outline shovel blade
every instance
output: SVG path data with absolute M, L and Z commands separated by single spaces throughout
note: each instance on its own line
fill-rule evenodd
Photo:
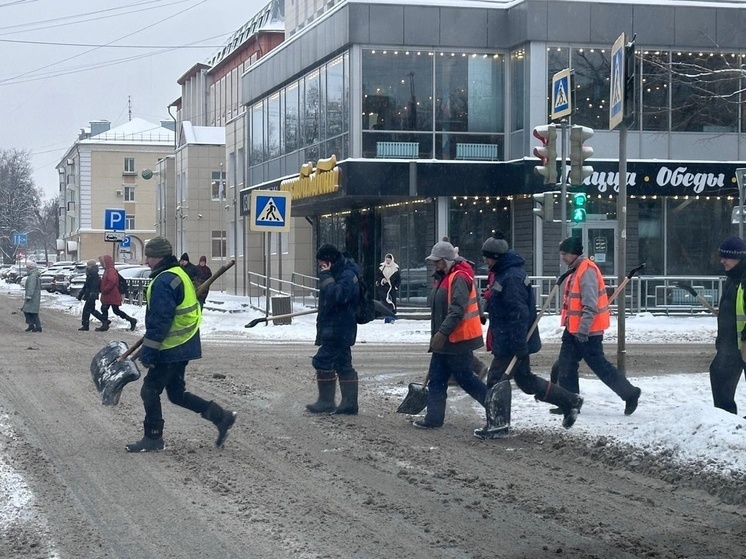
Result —
M 410 383 L 408 386 L 408 393 L 395 412 L 400 413 L 414 415 L 418 414 L 427 407 L 428 391 L 427 386 L 417 383 Z
M 128 359 L 119 361 L 119 357 L 127 351 L 128 347 L 124 341 L 111 341 L 94 356 L 90 368 L 93 381 L 104 405 L 117 405 L 123 388 L 127 384 L 140 378 L 140 372 L 135 362 Z

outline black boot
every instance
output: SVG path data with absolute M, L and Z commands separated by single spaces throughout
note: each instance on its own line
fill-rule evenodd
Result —
M 218 428 L 218 437 L 215 444 L 218 448 L 222 446 L 228 434 L 228 432 L 235 422 L 237 412 L 226 410 L 214 402 L 211 401 L 206 411 L 202 413 L 202 417 L 212 422 Z
M 512 390 L 510 380 L 504 380 L 495 384 L 489 389 L 485 398 L 486 423 L 485 427 L 481 428 L 475 429 L 473 433 L 475 437 L 484 439 L 503 438 L 509 436 L 509 430 L 511 410 Z
M 105 320 L 101 325 L 101 326 L 96 328 L 95 331 L 101 332 L 108 331 L 110 325 L 110 321 L 109 320 Z
M 624 415 L 631 415 L 637 408 L 641 391 L 640 387 L 635 387 L 633 395 L 625 400 L 625 406 Z
M 130 331 L 134 331 L 136 329 L 137 321 L 138 323 L 137 319 L 131 317 L 128 319 L 130 323 Z
M 351 374 L 339 375 L 339 380 L 340 390 L 342 397 L 340 404 L 336 408 L 333 413 L 337 414 L 358 415 L 358 377 L 357 373 L 354 369 Z
M 147 452 L 162 451 L 165 447 L 162 436 L 164 422 L 162 420 L 153 424 L 144 423 L 144 435 L 142 439 L 135 443 L 127 444 L 125 448 L 127 452 Z
M 318 393 L 318 398 L 315 403 L 306 405 L 306 409 L 311 413 L 331 413 L 335 411 L 336 375 L 335 371 L 331 370 L 316 370 Z
M 573 426 L 576 421 L 584 402 L 583 398 L 578 395 L 566 390 L 555 384 L 550 383 L 543 379 L 537 379 L 538 388 L 539 390 L 535 395 L 536 400 L 545 402 L 556 405 L 563 415 L 563 421 L 562 425 L 567 429 Z

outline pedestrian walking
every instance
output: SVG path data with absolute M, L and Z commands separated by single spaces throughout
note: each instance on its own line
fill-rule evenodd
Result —
M 397 311 L 397 296 L 401 281 L 399 267 L 391 253 L 385 255 L 384 261 L 380 263 L 376 273 L 376 285 L 378 292 L 379 299 L 395 316 Z M 384 321 L 386 323 L 393 323 L 396 317 L 392 316 L 387 316 Z
M 207 265 L 207 260 L 205 255 L 200 256 L 197 268 L 198 270 L 198 282 L 194 284 L 199 287 L 212 276 L 212 271 Z M 204 307 L 209 291 L 209 288 L 200 295 L 198 297 L 201 307 Z
M 184 269 L 194 284 L 198 281 L 199 273 L 198 267 L 191 263 L 189 257 L 188 253 L 184 252 L 181 257 L 179 261 L 180 266 Z
M 488 374 L 486 404 L 486 426 L 473 431 L 476 437 L 486 439 L 507 437 L 509 434 L 512 396 L 510 378 L 505 374 L 514 356 L 517 360 L 511 372 L 517 386 L 525 393 L 534 395 L 536 400 L 551 403 L 560 407 L 564 412 L 563 426 L 568 429 L 574 424 L 584 401 L 581 397 L 565 390 L 532 373 L 530 366 L 530 355 L 538 352 L 542 348 L 538 328 L 528 338 L 528 333 L 537 318 L 536 304 L 533 288 L 525 270 L 525 259 L 509 247 L 507 241 L 501 232 L 496 232 L 494 236 L 487 239 L 482 245 L 482 255 L 490 271 L 491 282 L 488 286 L 487 308 L 489 316 L 489 326 L 487 335 L 491 340 L 491 351 L 493 358 Z
M 580 238 L 572 236 L 562 241 L 559 247 L 560 259 L 573 271 L 564 282 L 564 293 L 561 314 L 561 324 L 564 328 L 558 362 L 558 380 L 561 387 L 575 394 L 579 393 L 578 369 L 580 361 L 584 360 L 597 377 L 625 402 L 624 415 L 630 415 L 637 409 L 641 389 L 632 385 L 605 357 L 603 349 L 603 333 L 610 325 L 610 315 L 605 282 L 597 265 L 583 254 L 583 247 Z
M 40 308 L 41 286 L 40 274 L 36 262 L 32 261 L 28 261 L 26 265 L 28 273 L 26 279 L 24 304 L 22 308 L 27 325 L 26 332 L 42 332 L 42 328 L 39 317 Z
M 444 422 L 449 378 L 453 376 L 458 384 L 473 398 L 484 406 L 487 387 L 472 371 L 473 351 L 483 346 L 482 328 L 472 266 L 463 258 L 458 256 L 452 244 L 447 241 L 440 241 L 433 246 L 430 255 L 425 258 L 435 265 L 435 282 L 431 302 L 431 338 L 429 349 L 432 355 L 429 368 L 427 410 L 425 417 L 412 423 L 417 428 L 440 428 Z
M 86 280 L 76 299 L 85 301 L 82 313 L 82 325 L 78 331 L 89 331 L 90 316 L 92 315 L 102 323 L 102 327 L 105 326 L 104 330 L 108 329 L 109 323 L 100 312 L 96 310 L 96 303 L 99 297 L 101 285 L 101 279 L 99 275 L 99 269 L 96 260 L 91 259 L 87 261 L 86 274 Z
M 732 236 L 724 240 L 718 250 L 720 261 L 725 271 L 726 279 L 723 286 L 718 308 L 717 319 L 716 354 L 709 368 L 710 380 L 714 406 L 736 415 L 735 393 L 743 370 L 746 366 L 746 244 L 740 237 Z
M 135 331 L 137 320 L 130 316 L 120 309 L 122 302 L 122 296 L 119 290 L 119 274 L 114 265 L 112 257 L 108 255 L 102 255 L 99 259 L 104 271 L 101 280 L 101 293 L 100 297 L 101 305 L 101 314 L 104 320 L 102 325 L 95 331 L 105 331 L 109 329 L 110 322 L 108 316 L 109 309 L 111 308 L 113 314 L 129 322 L 131 331 Z
M 311 413 L 326 413 L 356 415 L 358 411 L 358 375 L 352 364 L 351 347 L 356 343 L 357 327 L 355 315 L 360 293 L 359 279 L 360 269 L 353 259 L 343 254 L 332 244 L 322 244 L 315 255 L 319 271 L 318 275 L 319 295 L 315 345 L 320 347 L 312 359 L 312 365 L 316 372 L 318 395 L 317 401 L 305 407 Z M 342 401 L 335 407 L 336 384 L 338 378 Z
M 144 436 L 140 441 L 126 445 L 127 452 L 146 452 L 163 450 L 165 446 L 162 436 L 164 425 L 160 396 L 164 389 L 171 402 L 199 414 L 214 424 L 218 430 L 216 446 L 221 447 L 236 419 L 236 412 L 224 409 L 213 401 L 208 401 L 186 390 L 185 379 L 185 369 L 190 360 L 201 358 L 201 345 L 199 329 L 201 320 L 201 311 L 191 279 L 173 256 L 171 243 L 165 237 L 154 237 L 145 246 L 146 263 L 151 269 L 150 282 L 146 290 L 147 309 L 145 319 L 145 333 L 139 360 L 148 369 L 140 392 L 145 411 Z

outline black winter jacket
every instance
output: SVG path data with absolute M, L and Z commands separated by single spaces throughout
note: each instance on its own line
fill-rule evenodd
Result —
M 726 279 L 723 285 L 723 289 L 719 304 L 717 321 L 718 327 L 716 342 L 716 350 L 730 352 L 738 352 L 738 335 L 736 323 L 736 301 L 737 291 L 740 284 L 743 284 L 746 289 L 746 260 L 741 260 L 735 267 L 725 273 Z M 746 342 L 746 329 L 741 335 L 741 339 Z
M 501 255 L 491 270 L 495 275 L 487 305 L 490 322 L 488 333 L 492 338 L 492 355 L 509 356 L 522 353 L 537 353 L 542 347 L 537 327 L 527 344 L 527 334 L 537 315 L 534 293 L 524 269 L 525 259 L 512 249 Z
M 80 299 L 86 299 L 90 296 L 98 296 L 101 289 L 101 279 L 99 275 L 99 269 L 97 264 L 86 268 L 86 279 L 79 296 Z
M 358 265 L 350 258 L 342 256 L 328 270 L 319 272 L 319 309 L 316 325 L 316 345 L 335 344 L 346 346 L 353 346 L 356 340 L 357 328 L 355 314 L 359 298 L 360 287 L 357 279 L 360 273 Z

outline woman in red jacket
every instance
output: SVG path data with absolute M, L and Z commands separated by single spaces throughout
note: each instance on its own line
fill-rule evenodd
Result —
M 120 309 L 122 302 L 122 297 L 119 291 L 119 275 L 114 266 L 112 257 L 108 255 L 102 255 L 99 259 L 104 271 L 101 281 L 101 293 L 100 297 L 101 305 L 101 313 L 103 317 L 103 325 L 95 330 L 100 331 L 108 331 L 110 323 L 108 317 L 108 313 L 110 306 L 114 315 L 130 322 L 130 330 L 134 331 L 138 320 L 129 316 Z

